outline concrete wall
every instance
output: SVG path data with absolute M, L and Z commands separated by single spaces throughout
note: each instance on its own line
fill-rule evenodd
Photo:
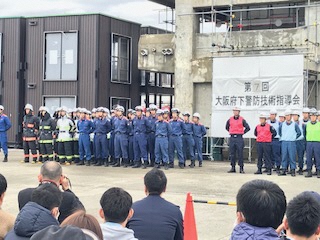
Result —
M 141 35 L 139 42 L 139 58 L 138 65 L 139 69 L 144 70 L 158 72 L 170 73 L 174 73 L 175 66 L 174 55 L 163 55 L 162 52 L 163 49 L 172 48 L 175 53 L 174 34 L 155 34 L 153 35 Z M 141 55 L 141 50 L 144 49 L 148 51 L 148 55 L 144 56 Z
M 194 86 L 194 112 L 199 112 L 202 118 L 201 119 L 201 123 L 207 127 L 211 127 L 212 97 L 212 83 L 195 83 Z M 210 128 L 208 134 L 210 137 Z
M 196 7 L 207 7 L 212 5 L 213 3 L 215 7 L 216 6 L 226 6 L 232 4 L 234 5 L 251 4 L 277 3 L 285 3 L 300 2 L 302 1 L 278 0 L 212 0 L 193 0 L 193 6 Z

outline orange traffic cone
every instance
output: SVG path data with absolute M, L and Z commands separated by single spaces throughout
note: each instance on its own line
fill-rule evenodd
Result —
M 195 217 L 193 203 L 193 199 L 191 193 L 188 193 L 187 195 L 185 212 L 184 219 L 184 240 L 196 240 L 198 239 L 196 227 Z

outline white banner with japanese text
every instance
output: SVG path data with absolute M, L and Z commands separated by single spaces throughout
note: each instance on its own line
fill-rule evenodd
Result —
M 225 128 L 226 121 L 232 116 L 232 111 L 233 107 L 237 106 L 241 108 L 241 114 L 250 125 L 251 131 L 245 137 L 250 138 L 254 138 L 254 128 L 259 122 L 259 115 L 262 111 L 267 113 L 272 109 L 276 109 L 280 112 L 286 109 L 297 110 L 301 110 L 303 106 L 304 82 L 304 59 L 303 55 L 285 55 L 281 56 L 238 57 L 226 58 L 215 58 L 213 61 L 213 79 L 212 92 L 213 96 L 212 111 L 212 125 L 211 132 L 213 137 L 228 137 L 229 135 Z

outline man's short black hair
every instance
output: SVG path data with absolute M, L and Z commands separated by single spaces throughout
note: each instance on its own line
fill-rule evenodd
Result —
M 272 227 L 275 229 L 281 224 L 286 210 L 286 198 L 284 193 L 282 189 L 276 184 L 272 182 L 264 180 L 254 180 L 244 184 L 240 189 L 237 195 L 237 211 L 243 213 L 246 223 L 258 227 Z
M 144 178 L 144 183 L 150 195 L 160 195 L 165 191 L 167 184 L 167 179 L 163 171 L 158 169 L 153 169 L 147 173 Z
M 308 238 L 315 234 L 317 229 L 320 224 L 320 203 L 311 193 L 305 192 L 300 194 L 294 198 L 289 203 L 287 207 L 286 216 L 288 220 L 289 229 L 292 234 L 299 236 Z
M 45 183 L 43 184 L 42 184 L 34 190 L 32 194 L 31 201 L 36 203 L 45 208 L 51 211 L 53 208 L 58 207 L 60 206 L 62 199 L 62 192 L 53 184 L 49 183 Z
M 5 177 L 1 174 L 0 175 L 0 195 L 1 195 L 6 192 L 7 188 L 7 182 Z
M 102 208 L 104 213 L 105 219 L 107 222 L 122 223 L 126 220 L 132 207 L 132 198 L 130 194 L 121 188 L 115 188 L 115 187 L 107 190 L 102 196 L 100 200 L 100 204 Z

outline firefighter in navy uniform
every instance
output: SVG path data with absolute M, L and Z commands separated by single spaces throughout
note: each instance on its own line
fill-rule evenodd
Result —
M 0 106 L 0 146 L 2 149 L 4 154 L 4 158 L 3 162 L 8 162 L 8 154 L 7 137 L 7 132 L 11 127 L 12 126 L 10 120 L 8 116 L 3 113 L 4 109 L 4 108 L 1 104 Z
M 48 111 L 48 108 L 44 107 L 41 109 L 40 116 L 39 139 L 40 154 L 42 155 L 42 162 L 51 161 L 53 161 L 53 156 L 54 158 L 53 151 L 53 134 L 55 130 L 56 126 L 54 119 L 52 119 Z
M 169 122 L 170 125 L 172 130 L 171 134 L 169 138 L 169 166 L 170 168 L 174 168 L 174 161 L 175 149 L 177 152 L 179 162 L 179 166 L 182 170 L 183 169 L 185 164 L 183 155 L 182 144 L 182 135 L 184 130 L 185 132 L 185 125 L 183 121 L 179 118 L 179 113 L 180 113 L 179 109 L 175 108 L 173 108 L 171 112 L 172 112 L 172 118 Z
M 149 153 L 151 167 L 154 167 L 155 163 L 155 132 L 154 130 L 155 124 L 157 120 L 156 111 L 157 113 L 158 108 L 156 105 L 152 104 L 149 106 L 150 112 L 150 116 L 148 117 L 150 128 L 147 135 L 148 139 L 148 155 Z
M 127 113 L 128 119 L 128 150 L 129 166 L 133 166 L 134 164 L 134 135 L 133 124 L 133 120 L 135 117 L 135 111 L 132 109 L 128 109 L 128 115 Z M 124 167 L 127 167 L 127 165 L 124 165 Z
M 199 163 L 199 167 L 202 167 L 203 157 L 202 149 L 203 147 L 203 138 L 207 133 L 205 126 L 202 124 L 200 122 L 201 117 L 199 113 L 194 113 L 193 116 L 193 122 L 194 124 L 193 129 L 193 133 L 195 145 L 195 149 L 197 153 L 197 155 L 195 153 L 195 157 L 197 156 L 198 158 Z
M 231 167 L 230 171 L 227 172 L 230 173 L 235 173 L 236 171 L 235 167 L 236 165 L 236 154 L 238 154 L 238 164 L 240 167 L 240 173 L 245 173 L 244 171 L 243 154 L 244 146 L 244 142 L 243 135 L 250 131 L 250 128 L 248 124 L 244 118 L 240 116 L 240 108 L 238 107 L 234 107 L 233 112 L 234 116 L 230 117 L 226 124 L 226 130 L 229 132 L 230 136 L 229 148 L 231 161 Z
M 184 114 L 183 112 L 183 121 L 184 119 L 185 128 L 183 132 L 183 149 L 184 159 L 185 163 L 188 157 L 189 156 L 191 160 L 191 165 L 190 163 L 189 167 L 194 168 L 195 164 L 195 153 L 194 149 L 195 143 L 193 135 L 194 127 L 194 125 L 192 121 L 190 121 L 190 114 L 189 112 L 185 112 Z
M 256 141 L 257 141 L 258 161 L 258 165 L 257 163 L 258 170 L 254 173 L 257 174 L 262 174 L 262 170 L 263 160 L 264 158 L 266 169 L 267 175 L 271 175 L 272 173 L 272 139 L 277 136 L 277 132 L 267 121 L 268 116 L 264 113 L 260 113 L 260 124 L 256 126 L 254 133 L 257 138 Z
M 39 128 L 39 121 L 38 117 L 34 116 L 33 113 L 33 106 L 30 104 L 26 104 L 25 108 L 25 115 L 23 119 L 23 138 L 24 158 L 24 162 L 27 163 L 29 162 L 29 151 L 31 151 L 32 157 L 32 163 L 36 163 L 37 161 L 37 143 L 36 145 L 37 136 Z
M 95 166 L 103 166 L 101 165 L 108 166 L 109 164 L 108 159 L 109 153 L 109 149 L 107 139 L 107 135 L 111 130 L 111 125 L 110 120 L 103 116 L 104 111 L 104 107 L 98 107 L 96 113 L 96 118 L 93 123 L 94 123 L 94 145 L 96 162 Z
M 123 165 L 128 165 L 128 119 L 123 115 L 125 110 L 123 106 L 119 106 L 116 108 L 116 112 L 117 116 L 114 120 L 114 135 L 115 133 L 114 142 L 114 146 L 116 164 L 112 166 L 115 167 L 121 167 L 120 158 L 122 158 Z

